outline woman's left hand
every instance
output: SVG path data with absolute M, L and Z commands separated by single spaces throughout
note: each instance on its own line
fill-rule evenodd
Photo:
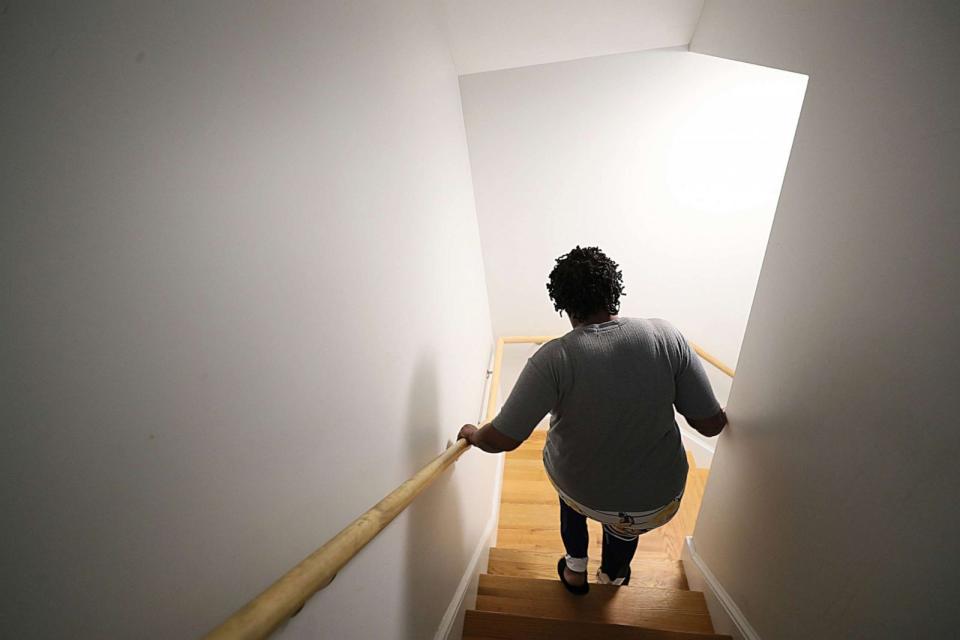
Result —
M 458 434 L 458 439 L 462 438 L 466 440 L 469 444 L 474 444 L 473 438 L 476 433 L 478 429 L 475 425 L 469 424 L 464 424 L 461 428 Z

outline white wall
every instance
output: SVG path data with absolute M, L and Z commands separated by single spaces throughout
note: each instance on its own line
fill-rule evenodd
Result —
M 543 0 L 444 0 L 452 54 L 459 73 L 466 74 L 603 55 L 673 46 L 687 46 L 692 36 L 703 4 L 702 0 Z
M 804 90 L 804 76 L 675 50 L 664 50 L 610 56 L 460 77 L 494 330 L 499 334 L 560 334 L 570 329 L 567 319 L 556 315 L 544 286 L 555 259 L 576 245 L 598 245 L 622 265 L 627 295 L 621 301 L 624 316 L 664 317 L 731 366 L 735 366 Z M 708 367 L 721 400 L 725 402 L 729 379 Z M 524 359 L 521 347 L 510 347 L 508 358 Z
M 695 535 L 696 549 L 763 638 L 954 638 L 960 618 L 955 602 L 960 561 L 960 517 L 954 498 L 960 479 L 956 458 L 960 445 L 954 401 L 960 386 L 960 338 L 960 189 L 955 173 L 960 160 L 960 89 L 954 80 L 960 73 L 960 8 L 953 2 L 708 2 L 692 45 L 693 50 L 809 74 L 809 84 L 729 403 L 730 427 L 721 437 Z
M 0 141 L 2 388 L 2 615 L 4 636 L 40 638 L 197 638 L 441 451 L 449 437 L 477 415 L 491 335 L 457 81 L 445 39 L 442 11 L 431 3 L 324 3 L 62 4 L 11 2 L 0 17 Z M 431 638 L 490 516 L 495 458 L 471 452 L 370 546 L 292 622 L 284 637 Z

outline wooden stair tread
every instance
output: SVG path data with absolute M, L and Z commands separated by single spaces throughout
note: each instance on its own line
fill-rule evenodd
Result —
M 522 529 L 504 529 L 499 531 L 497 541 L 498 546 L 505 548 L 543 552 L 564 552 L 564 547 L 560 535 L 559 528 L 550 530 L 529 531 Z M 660 535 L 649 537 L 640 544 L 635 555 L 636 559 L 655 558 L 672 558 L 666 551 L 665 539 Z M 600 560 L 602 552 L 602 534 L 599 527 L 588 526 L 590 533 L 590 541 L 588 547 L 588 554 L 591 559 Z
M 638 586 L 618 587 L 607 585 L 591 584 L 591 592 L 585 597 L 578 597 L 567 592 L 559 580 L 549 580 L 487 575 L 480 575 L 476 609 L 534 617 L 647 627 L 655 629 L 700 633 L 713 633 L 713 628 L 702 593 L 686 590 L 650 588 Z
M 545 552 L 563 552 L 564 548 L 560 534 L 559 527 L 531 530 L 522 528 L 503 528 L 498 531 L 497 545 L 504 548 Z M 663 533 L 652 532 L 642 536 L 635 557 L 639 559 L 652 558 L 665 558 L 676 559 L 680 558 L 674 553 L 668 553 L 666 539 Z M 602 551 L 602 532 L 599 526 L 588 522 L 588 529 L 590 537 L 588 552 L 590 558 L 600 560 Z
M 526 480 L 512 478 L 508 485 L 504 486 L 501 495 L 501 503 L 522 504 L 558 504 L 558 494 L 549 483 L 532 479 Z
M 508 460 L 514 461 L 521 460 L 531 460 L 538 461 L 542 460 L 542 446 L 521 445 L 521 446 L 507 454 Z
M 542 447 L 548 433 L 548 429 L 536 429 L 532 431 L 529 437 L 523 444 L 525 445 L 537 443 Z
M 466 612 L 463 639 L 468 640 L 593 640 L 600 638 L 607 640 L 730 640 L 730 636 L 698 633 L 691 633 L 576 620 L 576 621 L 534 617 L 496 612 L 470 610 Z
M 495 547 L 490 549 L 487 573 L 493 575 L 557 580 L 557 561 L 561 554 L 557 552 L 534 551 Z M 681 562 L 656 555 L 636 557 L 631 564 L 632 571 L 631 586 L 636 586 L 673 589 L 689 589 Z M 599 558 L 591 561 L 588 567 L 588 580 L 592 581 L 599 564 Z

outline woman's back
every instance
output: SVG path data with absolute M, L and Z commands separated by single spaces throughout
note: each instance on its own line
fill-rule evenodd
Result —
M 578 502 L 599 510 L 637 511 L 659 507 L 682 492 L 688 467 L 674 415 L 674 403 L 683 415 L 708 416 L 720 411 L 702 368 L 681 334 L 665 320 L 617 318 L 601 324 L 583 325 L 543 346 L 529 361 L 494 427 L 520 440 L 528 434 L 518 433 L 516 427 L 551 412 L 551 426 L 544 452 L 545 469 L 559 489 Z

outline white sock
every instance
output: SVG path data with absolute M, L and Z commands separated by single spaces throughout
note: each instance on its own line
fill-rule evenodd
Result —
M 585 572 L 587 568 L 588 557 L 580 558 L 574 558 L 567 554 L 565 556 L 566 566 L 570 571 L 580 573 Z
M 615 580 L 611 580 L 607 574 L 598 569 L 597 572 L 597 582 L 600 584 L 611 584 L 617 586 L 621 586 L 626 578 L 618 578 Z

